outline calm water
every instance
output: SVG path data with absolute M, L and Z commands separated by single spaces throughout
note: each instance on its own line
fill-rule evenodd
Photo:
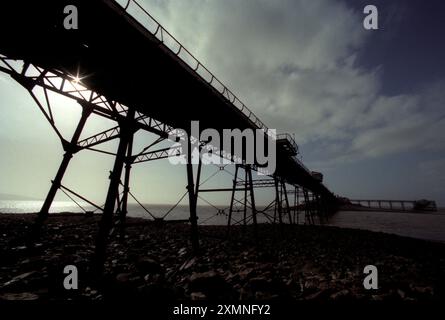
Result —
M 441 210 L 437 213 L 422 213 L 376 212 L 342 211 L 336 214 L 330 221 L 330 225 L 349 228 L 364 229 L 381 232 L 390 233 L 411 237 L 436 241 L 445 242 L 445 212 Z
M 343 211 L 338 213 L 330 220 L 329 225 L 341 227 L 362 229 L 390 233 L 417 238 L 445 242 L 445 211 L 442 210 L 438 213 L 406 213 L 372 212 Z M 38 212 L 42 204 L 42 201 L 0 201 L 0 212 L 5 213 L 23 213 Z M 226 210 L 221 214 L 217 214 L 217 209 L 209 206 L 199 206 L 198 211 L 199 219 L 199 223 L 205 225 L 219 225 L 227 223 L 227 216 L 228 208 L 218 208 Z M 71 202 L 63 202 L 55 202 L 50 211 L 54 213 L 65 212 L 83 212 L 80 208 Z M 187 205 L 179 205 L 168 215 L 167 219 L 188 219 L 189 212 Z M 171 205 L 146 205 L 146 207 L 155 217 L 161 217 L 169 211 L 172 207 Z M 149 214 L 141 207 L 135 204 L 129 204 L 129 216 L 134 217 L 151 218 Z M 263 215 L 258 216 L 259 223 L 268 221 Z M 240 220 L 243 213 L 234 213 L 234 219 Z M 85 204 L 84 209 L 93 211 L 93 208 Z M 299 221 L 304 222 L 303 214 Z
M 199 223 L 203 225 L 216 225 L 227 224 L 228 207 L 221 207 L 217 209 L 221 210 L 220 215 L 215 207 L 208 206 L 199 206 L 198 209 Z M 39 211 L 44 201 L 5 201 L 0 200 L 0 213 L 31 213 Z M 80 213 L 85 212 L 72 202 L 59 201 L 55 201 L 50 209 L 50 213 L 62 213 L 60 212 Z M 175 220 L 183 220 L 189 218 L 189 209 L 188 205 L 179 205 L 169 213 L 166 219 Z M 145 204 L 144 206 L 154 217 L 163 217 L 166 213 L 172 209 L 173 205 L 155 205 Z M 128 216 L 132 217 L 152 219 L 152 217 L 139 204 L 128 204 Z M 95 208 L 85 203 L 80 203 L 85 210 L 90 211 L 94 211 Z M 242 218 L 242 213 L 234 213 L 234 219 L 238 221 Z M 258 222 L 265 222 L 268 220 L 263 216 L 258 216 Z

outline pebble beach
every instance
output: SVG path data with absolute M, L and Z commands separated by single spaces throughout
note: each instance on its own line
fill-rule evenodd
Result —
M 74 301 L 107 301 L 115 299 L 138 301 L 162 300 L 167 301 L 221 300 L 228 301 L 388 301 L 437 301 L 445 299 L 445 244 L 375 232 L 326 226 L 282 225 L 263 224 L 258 226 L 258 240 L 253 239 L 253 226 L 239 226 L 231 228 L 230 239 L 226 237 L 226 226 L 200 226 L 200 253 L 196 256 L 192 254 L 190 242 L 190 226 L 186 223 L 155 223 L 143 219 L 129 218 L 124 240 L 113 234 L 109 243 L 104 277 L 98 280 L 90 276 L 90 261 L 94 251 L 94 242 L 98 227 L 99 216 L 88 217 L 78 214 L 52 214 L 44 228 L 41 239 L 31 251 L 25 247 L 23 241 L 35 215 L 27 214 L 0 214 L 0 300 Z M 79 271 L 79 289 L 68 291 L 63 288 L 63 270 L 65 265 L 75 265 Z M 367 265 L 375 265 L 379 271 L 379 290 L 365 290 L 363 286 L 363 268 Z

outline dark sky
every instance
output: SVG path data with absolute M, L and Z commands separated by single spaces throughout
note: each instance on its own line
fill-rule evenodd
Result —
M 383 72 L 383 77 L 381 78 L 382 92 L 389 95 L 416 91 L 420 87 L 426 86 L 430 83 L 444 78 L 445 72 L 445 43 L 444 39 L 445 17 L 445 2 L 438 0 L 423 1 L 419 0 L 393 0 L 389 1 L 372 1 L 379 9 L 379 32 L 372 32 L 361 50 L 357 64 L 371 69 L 381 65 Z M 349 6 L 358 12 L 367 4 L 371 1 L 344 1 Z

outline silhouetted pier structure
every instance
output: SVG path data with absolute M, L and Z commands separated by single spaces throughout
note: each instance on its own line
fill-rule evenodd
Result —
M 136 164 L 171 157 L 167 148 L 156 149 L 160 142 L 166 141 L 173 128 L 182 128 L 191 133 L 190 121 L 199 121 L 200 129 L 212 128 L 221 133 L 223 129 L 261 129 L 265 139 L 277 139 L 277 164 L 275 173 L 268 177 L 268 182 L 255 181 L 252 176 L 258 165 L 237 165 L 232 188 L 216 190 L 200 190 L 201 162 L 195 171 L 190 158 L 186 167 L 192 241 L 193 248 L 198 251 L 197 201 L 200 193 L 225 191 L 232 192 L 228 224 L 232 224 L 236 194 L 242 192 L 244 197 L 243 222 L 252 221 L 256 226 L 258 213 L 254 190 L 258 187 L 269 187 L 276 195 L 274 204 L 276 211 L 270 222 L 295 223 L 295 212 L 291 208 L 286 187 L 302 190 L 303 197 L 309 202 L 309 192 L 317 202 L 319 210 L 307 213 L 312 220 L 315 214 L 325 214 L 336 198 L 305 166 L 297 157 L 298 147 L 291 135 L 273 136 L 273 132 L 237 97 L 135 1 L 89 0 L 45 0 L 41 1 L 7 1 L 0 12 L 0 26 L 3 31 L 0 41 L 0 71 L 8 74 L 28 91 L 61 141 L 65 153 L 33 229 L 30 245 L 46 219 L 57 191 L 61 190 L 87 202 L 103 213 L 97 240 L 95 257 L 99 266 L 104 261 L 107 240 L 115 220 L 119 222 L 123 233 L 131 183 L 131 168 Z M 61 183 L 73 157 L 84 150 L 106 153 L 115 158 L 104 206 L 99 206 Z M 71 138 L 63 137 L 53 118 L 49 91 L 77 101 L 83 113 Z M 82 133 L 86 123 L 92 114 L 108 119 L 116 123 L 114 127 L 83 139 Z M 79 13 L 79 30 L 66 30 L 63 25 L 65 5 L 75 5 Z M 160 138 L 139 152 L 133 150 L 134 133 L 141 131 L 150 132 Z M 95 147 L 115 139 L 119 141 L 117 152 L 106 152 Z M 189 137 L 189 151 L 193 147 Z
M 434 201 L 420 200 L 422 201 L 404 200 L 348 200 L 353 204 L 372 209 L 377 209 L 389 211 L 436 211 L 437 209 L 436 203 Z

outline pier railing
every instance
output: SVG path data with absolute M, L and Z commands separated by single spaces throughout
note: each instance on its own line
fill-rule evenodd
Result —
M 132 17 L 154 36 L 177 57 L 181 59 L 193 71 L 216 90 L 247 117 L 251 123 L 259 129 L 263 130 L 267 135 L 275 139 L 287 139 L 292 146 L 298 152 L 298 146 L 292 136 L 287 133 L 277 135 L 274 130 L 269 129 L 229 88 L 225 85 L 206 67 L 168 31 L 142 6 L 136 0 L 112 0 L 122 7 L 124 11 Z M 310 173 L 310 171 L 296 155 L 292 157 L 304 170 Z
M 154 36 L 176 56 L 189 66 L 191 70 L 197 74 L 223 96 L 233 105 L 241 111 L 257 128 L 262 130 L 271 137 L 276 138 L 274 130 L 270 130 L 243 102 L 206 67 L 187 49 L 135 0 L 113 0 L 120 6 L 132 17 Z

